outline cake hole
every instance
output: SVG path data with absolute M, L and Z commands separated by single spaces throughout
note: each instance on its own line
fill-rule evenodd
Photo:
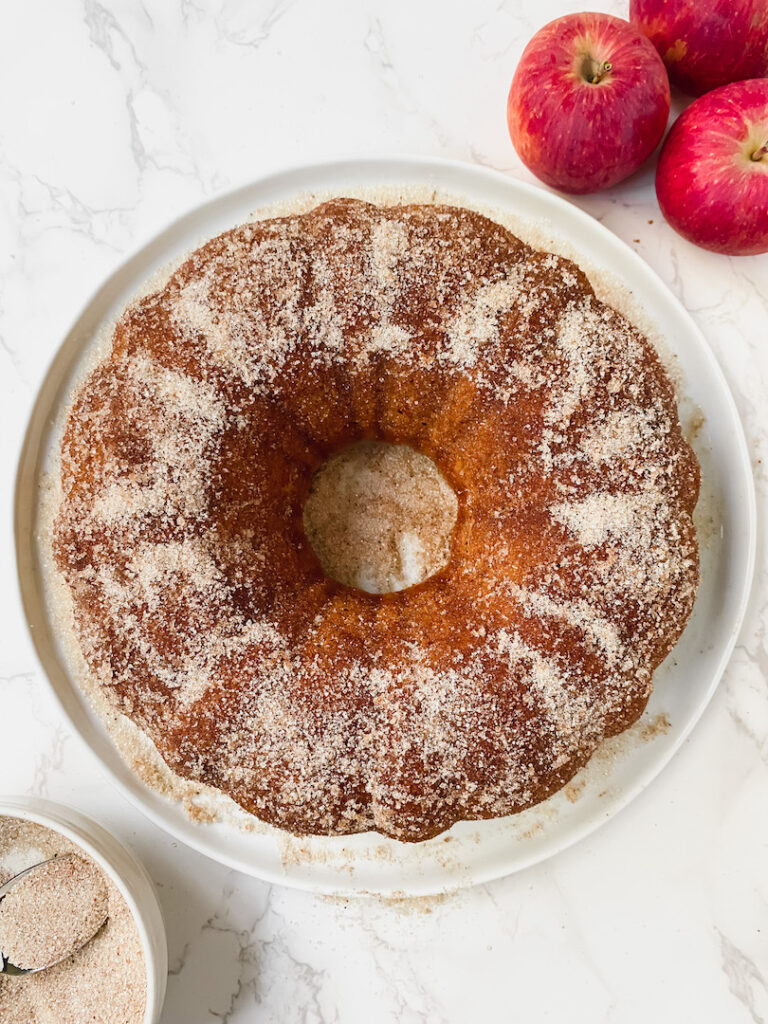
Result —
M 450 556 L 451 538 L 458 511 L 457 497 L 432 460 L 409 446 L 369 440 L 351 445 L 334 454 L 316 473 L 303 512 L 305 533 L 327 576 L 343 584 L 376 594 L 400 591 L 427 580 L 446 565 Z

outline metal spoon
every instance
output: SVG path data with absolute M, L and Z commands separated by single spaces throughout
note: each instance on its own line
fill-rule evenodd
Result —
M 42 967 L 23 969 L 16 966 L 7 959 L 0 949 L 0 975 L 18 976 L 34 974 L 46 970 L 67 959 L 93 939 L 105 924 L 108 914 L 104 918 L 95 929 L 92 935 L 76 949 L 71 950 L 62 957 Z M 29 867 L 16 874 L 0 887 L 0 903 L 23 877 L 46 864 L 63 859 L 62 857 L 52 857 Z

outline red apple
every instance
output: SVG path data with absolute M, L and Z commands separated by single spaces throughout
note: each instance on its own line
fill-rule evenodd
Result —
M 682 235 L 696 244 L 720 253 L 746 255 L 768 251 L 768 79 L 754 79 L 723 86 L 694 101 L 674 124 L 663 146 L 657 167 L 656 190 L 662 212 L 671 225 Z
M 630 0 L 630 20 L 635 27 L 650 39 L 663 59 L 673 83 L 692 95 L 699 95 L 727 83 L 768 75 L 768 0 Z
M 552 187 L 571 193 L 586 193 L 609 187 L 633 173 L 646 160 L 662 137 L 670 109 L 669 81 L 663 64 L 651 43 L 623 20 L 599 12 L 564 16 L 545 25 L 528 43 L 515 72 L 508 99 L 507 113 L 510 136 L 521 159 L 532 172 Z

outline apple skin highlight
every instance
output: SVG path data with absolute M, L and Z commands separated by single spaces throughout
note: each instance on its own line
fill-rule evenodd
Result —
M 656 148 L 666 127 L 670 105 L 669 79 L 663 64 L 652 44 L 625 21 L 605 14 L 588 13 L 561 17 L 543 27 L 526 46 L 513 78 L 507 105 L 508 130 L 520 158 L 533 173 L 551 187 L 574 194 L 593 192 L 615 185 L 638 169 Z
M 674 124 L 663 146 L 657 167 L 656 190 L 662 213 L 674 229 L 691 242 L 715 252 L 731 255 L 751 255 L 768 252 L 768 79 L 755 79 L 723 86 L 694 101 Z
M 630 22 L 650 39 L 665 63 L 672 83 L 687 93 L 696 96 L 731 82 L 768 75 L 768 0 L 630 0 Z

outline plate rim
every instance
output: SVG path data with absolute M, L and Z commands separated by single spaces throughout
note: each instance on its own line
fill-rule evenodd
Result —
M 755 575 L 757 532 L 756 492 L 748 446 L 739 411 L 723 370 L 701 329 L 682 302 L 656 272 L 635 250 L 598 220 L 557 193 L 482 165 L 447 158 L 387 154 L 336 158 L 280 167 L 221 190 L 164 221 L 155 231 L 148 232 L 121 257 L 89 293 L 59 337 L 28 409 L 28 417 L 18 454 L 12 494 L 12 514 L 16 591 L 38 666 L 55 701 L 71 729 L 91 751 L 101 770 L 134 807 L 170 836 L 223 865 L 271 883 L 323 894 L 357 896 L 402 894 L 409 897 L 447 892 L 484 883 L 526 869 L 575 845 L 624 810 L 661 774 L 683 745 L 709 705 L 724 674 L 744 624 Z M 339 178 L 358 167 L 363 172 L 396 165 L 402 168 L 404 186 L 415 176 L 448 171 L 485 179 L 520 195 L 544 196 L 553 207 L 553 230 L 557 211 L 565 209 L 592 232 L 620 246 L 640 273 L 687 321 L 710 373 L 717 381 L 734 429 L 731 444 L 738 451 L 741 474 L 747 500 L 744 510 L 747 532 L 744 570 L 727 640 L 723 646 L 707 687 L 671 743 L 613 799 L 608 810 L 585 821 L 526 856 L 517 855 L 513 863 L 499 869 L 492 864 L 458 871 L 446 885 L 422 885 L 418 874 L 394 889 L 391 883 L 373 887 L 340 879 L 336 885 L 311 876 L 243 862 L 243 858 L 211 847 L 200 830 L 199 837 L 187 834 L 152 805 L 152 798 L 167 799 L 151 790 L 134 772 L 135 786 L 129 785 L 93 747 L 50 678 L 29 613 L 28 581 L 23 580 L 27 554 L 23 548 L 25 535 L 21 505 L 23 474 L 32 449 L 38 467 L 40 448 L 35 443 L 34 428 L 40 416 L 40 405 L 68 340 L 112 282 L 157 243 L 193 219 L 252 190 L 291 186 L 291 179 L 308 175 L 316 177 L 336 173 Z M 293 188 L 296 195 L 312 191 L 306 186 Z

